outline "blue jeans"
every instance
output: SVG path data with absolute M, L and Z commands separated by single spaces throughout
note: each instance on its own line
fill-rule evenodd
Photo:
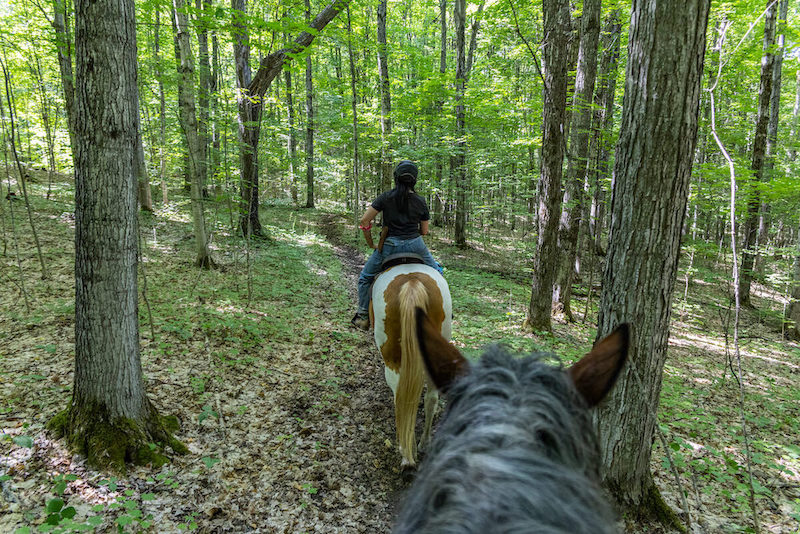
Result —
M 415 253 L 422 257 L 425 264 L 443 273 L 442 267 L 436 262 L 426 246 L 421 236 L 405 240 L 394 237 L 389 237 L 385 240 L 382 253 L 375 249 L 361 271 L 358 282 L 358 294 L 359 300 L 357 314 L 367 314 L 370 300 L 372 283 L 381 270 L 381 266 L 384 259 L 393 254 L 408 253 Z

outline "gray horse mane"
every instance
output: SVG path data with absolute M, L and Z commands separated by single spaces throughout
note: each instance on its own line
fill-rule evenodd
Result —
M 448 393 L 448 408 L 402 507 L 394 530 L 394 534 L 617 533 L 614 516 L 598 484 L 599 449 L 586 406 L 562 369 L 541 362 L 545 354 L 534 354 L 524 358 L 514 358 L 499 347 L 490 347 L 479 362 L 472 366 L 469 374 L 453 383 Z

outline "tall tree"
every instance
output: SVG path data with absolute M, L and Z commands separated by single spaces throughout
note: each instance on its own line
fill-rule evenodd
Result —
M 770 99 L 769 121 L 767 127 L 767 135 L 766 154 L 764 164 L 764 179 L 767 183 L 772 180 L 772 175 L 775 164 L 775 160 L 778 136 L 782 82 L 782 70 L 784 54 L 786 20 L 788 12 L 788 0 L 780 0 L 778 15 L 776 45 L 774 53 Z M 769 201 L 762 199 L 758 225 L 757 248 L 762 248 L 766 246 L 769 234 L 769 224 L 771 207 Z M 761 277 L 765 267 L 762 254 L 755 256 L 754 269 Z
M 68 409 L 54 418 L 49 426 L 65 436 L 70 446 L 87 455 L 90 463 L 123 468 L 126 462 L 162 463 L 167 459 L 150 451 L 150 443 L 168 443 L 175 452 L 186 452 L 185 447 L 170 436 L 155 408 L 145 393 L 140 359 L 138 329 L 136 168 L 138 131 L 138 101 L 134 2 L 130 0 L 77 0 L 76 5 L 76 110 L 75 309 L 75 374 L 72 400 Z
M 348 5 L 347 12 L 348 53 L 350 73 L 351 89 L 352 124 L 353 144 L 353 212 L 357 222 L 361 208 L 360 203 L 359 180 L 359 152 L 358 117 L 357 109 L 358 95 L 356 85 L 356 79 L 355 56 L 353 49 L 352 38 L 352 31 L 350 10 Z
M 761 196 L 760 185 L 764 178 L 767 144 L 767 134 L 770 115 L 770 103 L 773 83 L 774 47 L 776 26 L 777 2 L 773 0 L 767 0 L 763 42 L 763 52 L 755 133 L 753 138 L 751 167 L 752 173 L 747 205 L 747 213 L 743 229 L 744 239 L 741 264 L 739 290 L 742 306 L 752 306 L 750 293 L 758 235 L 758 217 L 761 204 Z
M 571 288 L 575 269 L 580 221 L 584 203 L 584 183 L 587 179 L 590 132 L 593 112 L 592 101 L 597 70 L 597 54 L 600 26 L 601 0 L 584 0 L 581 21 L 580 37 L 571 126 L 569 130 L 568 162 L 559 232 L 559 248 L 562 252 L 562 260 L 554 291 L 554 301 L 559 302 L 567 319 L 573 321 L 571 306 Z
M 72 41 L 68 16 L 67 0 L 53 0 L 54 15 L 51 22 L 56 34 L 56 45 L 58 56 L 59 68 L 65 100 L 69 135 L 72 149 L 75 150 L 75 141 L 74 137 L 75 125 L 75 94 L 72 59 Z
M 314 135 L 315 131 L 314 116 L 314 98 L 313 75 L 312 61 L 310 55 L 306 55 L 306 62 L 305 78 L 306 94 L 306 135 L 305 139 L 306 159 L 306 208 L 313 208 L 315 204 L 314 199 Z M 306 8 L 306 23 L 310 24 L 311 9 L 310 0 L 305 0 Z
M 538 190 L 538 238 L 533 268 L 532 292 L 525 325 L 534 330 L 551 331 L 552 290 L 558 268 L 557 237 L 562 195 L 561 189 L 564 140 L 564 124 L 566 119 L 567 75 L 569 60 L 570 16 L 568 0 L 545 0 L 543 4 L 545 41 L 543 50 L 542 65 L 544 74 L 542 144 L 541 168 Z
M 387 6 L 387 0 L 380 0 L 377 10 L 378 67 L 380 79 L 381 111 L 381 180 L 380 189 L 385 190 L 391 188 L 392 178 L 391 143 L 392 123 L 392 112 L 390 83 L 388 67 L 388 52 L 386 30 Z
M 284 74 L 286 89 L 286 98 L 289 126 L 289 133 L 287 142 L 287 146 L 289 165 L 289 172 L 291 197 L 295 207 L 298 203 L 298 190 L 295 166 L 296 162 L 296 157 L 297 137 L 295 129 L 295 119 L 294 98 L 291 69 L 285 69 Z
M 454 153 L 451 159 L 451 173 L 454 177 L 453 182 L 456 190 L 455 239 L 456 246 L 466 247 L 466 224 L 468 208 L 467 195 L 469 188 L 467 177 L 466 158 L 467 153 L 466 130 L 466 107 L 465 100 L 466 88 L 473 62 L 482 13 L 486 1 L 481 2 L 472 25 L 469 49 L 465 48 L 466 0 L 454 0 L 454 22 L 456 30 L 456 78 L 455 111 L 456 116 Z
M 202 163 L 203 159 L 203 143 L 199 134 L 195 101 L 194 74 L 195 69 L 188 27 L 188 17 L 186 11 L 186 0 L 173 0 L 172 21 L 174 34 L 177 68 L 179 74 L 178 91 L 179 118 L 186 141 L 187 151 L 188 174 L 190 178 L 190 192 L 196 257 L 195 265 L 208 269 L 214 265 L 209 251 L 202 195 L 205 167 Z
M 788 329 L 786 333 L 787 337 L 796 341 L 800 341 L 800 224 L 798 224 L 796 249 L 791 284 L 791 298 L 786 317 Z
M 239 92 L 237 99 L 239 110 L 239 134 L 241 161 L 241 210 L 240 227 L 244 233 L 262 234 L 258 211 L 258 168 L 257 151 L 260 133 L 259 127 L 263 103 L 263 97 L 273 81 L 282 70 L 285 63 L 311 45 L 317 34 L 349 4 L 349 0 L 335 0 L 320 12 L 309 25 L 309 31 L 303 31 L 286 47 L 271 53 L 261 59 L 257 72 L 253 77 L 249 62 L 250 58 L 249 34 L 246 24 L 246 0 L 230 0 L 234 12 L 232 36 L 234 43 L 234 54 Z
M 602 337 L 624 321 L 632 325 L 628 364 L 609 400 L 597 413 L 603 453 L 601 471 L 604 482 L 621 505 L 636 515 L 660 516 L 667 508 L 661 499 L 650 472 L 650 460 L 669 333 L 670 308 L 679 255 L 679 244 L 686 207 L 697 133 L 700 86 L 705 48 L 705 37 L 710 0 L 687 0 L 679 5 L 661 0 L 634 0 L 631 15 L 625 90 L 620 136 L 616 151 L 615 169 L 611 203 L 611 226 L 598 321 L 598 337 Z
M 598 80 L 595 97 L 595 112 L 593 133 L 590 149 L 591 183 L 594 188 L 588 233 L 593 237 L 595 253 L 601 250 L 601 242 L 605 218 L 605 190 L 603 185 L 604 179 L 611 176 L 610 159 L 612 144 L 611 133 L 613 129 L 614 116 L 613 112 L 615 100 L 618 63 L 620 51 L 621 34 L 620 11 L 618 7 L 610 13 L 604 26 L 603 37 L 603 51 L 599 69 Z

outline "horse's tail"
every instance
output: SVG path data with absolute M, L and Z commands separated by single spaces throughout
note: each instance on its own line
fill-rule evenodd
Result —
M 416 333 L 416 307 L 422 308 L 427 311 L 428 297 L 425 287 L 420 280 L 411 279 L 402 286 L 399 292 L 401 361 L 399 381 L 395 401 L 395 412 L 398 444 L 402 455 L 412 466 L 416 464 L 416 450 L 415 429 L 418 405 L 425 379 L 421 351 Z

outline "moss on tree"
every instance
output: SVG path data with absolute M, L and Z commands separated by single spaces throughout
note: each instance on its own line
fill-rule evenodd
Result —
M 85 455 L 90 465 L 102 469 L 106 468 L 119 472 L 125 472 L 127 464 L 161 466 L 170 461 L 166 454 L 168 449 L 177 454 L 187 454 L 188 448 L 171 434 L 178 429 L 178 418 L 161 416 L 152 406 L 148 406 L 148 416 L 142 421 L 121 417 L 111 418 L 105 406 L 98 404 L 93 406 L 81 407 L 72 406 L 56 415 L 48 423 L 46 427 L 60 437 L 64 437 L 70 450 Z

